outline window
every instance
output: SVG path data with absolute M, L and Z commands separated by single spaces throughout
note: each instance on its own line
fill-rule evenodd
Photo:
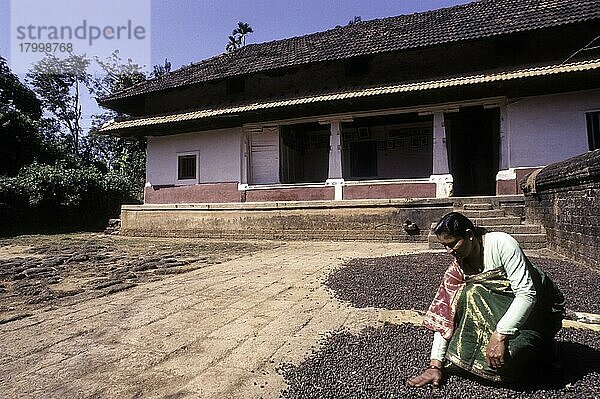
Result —
M 182 154 L 178 154 L 177 159 L 177 178 L 178 182 L 182 182 L 186 183 L 191 182 L 197 182 L 198 162 L 197 163 L 198 153 L 184 153 Z
M 600 111 L 586 113 L 586 118 L 588 138 L 589 150 L 592 151 L 600 148 Z

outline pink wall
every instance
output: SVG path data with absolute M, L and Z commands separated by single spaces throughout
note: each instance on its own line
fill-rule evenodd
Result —
M 520 187 L 520 182 L 529 174 L 539 168 L 519 168 L 515 170 L 516 179 L 508 180 L 497 180 L 496 185 L 496 195 L 515 195 L 523 193 Z
M 436 187 L 435 183 L 399 183 L 397 184 L 377 184 L 351 185 L 343 187 L 344 193 L 344 199 L 352 200 L 353 199 L 376 199 L 399 198 L 436 198 Z
M 272 189 L 250 190 L 246 192 L 246 202 L 259 202 L 282 201 L 299 201 L 322 200 L 334 200 L 334 187 L 298 187 L 296 188 L 276 188 Z
M 203 184 L 183 186 L 157 187 L 146 187 L 144 194 L 144 203 L 149 204 L 165 204 L 188 203 L 212 203 L 241 202 L 241 193 L 238 189 L 238 183 L 209 183 Z

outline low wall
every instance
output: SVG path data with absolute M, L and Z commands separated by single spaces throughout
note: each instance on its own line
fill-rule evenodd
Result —
M 315 201 L 334 200 L 334 187 L 322 187 L 295 187 L 279 188 L 261 189 L 247 190 L 245 193 L 245 202 L 265 202 L 288 201 Z
M 226 183 L 207 183 L 179 186 L 154 186 L 146 187 L 144 193 L 144 204 L 151 204 L 214 203 L 260 202 L 303 201 L 331 201 L 335 199 L 335 188 L 324 184 L 253 186 L 240 190 L 237 182 L 230 182 Z M 347 200 L 370 199 L 415 198 L 436 198 L 436 184 L 427 182 L 378 183 L 363 183 L 349 182 L 341 187 L 343 198 Z
M 386 184 L 355 184 L 348 182 L 343 188 L 343 198 L 348 200 L 359 199 L 397 198 L 436 198 L 436 187 L 435 183 L 408 183 Z
M 542 224 L 546 229 L 549 248 L 574 260 L 595 268 L 600 268 L 600 150 L 596 150 L 558 163 L 549 165 L 530 177 L 524 187 L 525 195 L 525 211 L 528 222 Z
M 233 183 L 209 183 L 179 186 L 156 186 L 146 187 L 144 191 L 144 203 L 149 204 L 172 204 L 202 202 L 220 203 L 241 202 L 243 197 L 238 189 L 237 181 Z
M 452 210 L 452 201 L 447 199 L 398 199 L 392 200 L 318 201 L 222 204 L 167 204 L 123 205 L 121 215 L 121 235 L 142 236 L 269 239 L 288 240 L 350 240 L 413 241 L 426 241 L 431 223 Z M 404 231 L 403 224 L 408 219 L 415 223 L 420 229 L 419 233 L 412 235 Z

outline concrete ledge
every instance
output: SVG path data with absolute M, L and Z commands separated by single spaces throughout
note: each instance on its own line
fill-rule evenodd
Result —
M 397 199 L 391 200 L 308 201 L 264 203 L 210 204 L 168 204 L 126 205 L 122 207 L 120 235 L 141 236 L 225 238 L 234 239 L 238 238 L 292 240 L 366 240 L 416 242 L 426 242 L 430 224 L 452 210 L 452 202 L 447 199 Z M 411 235 L 404 231 L 404 223 L 408 219 L 419 227 L 420 233 Z
M 135 236 L 226 238 L 294 240 L 365 240 L 415 242 L 426 242 L 431 224 L 453 209 L 458 204 L 468 200 L 459 198 L 425 198 L 421 199 L 384 199 L 325 201 L 293 201 L 242 203 L 168 204 L 123 205 L 122 209 L 120 234 Z M 508 197 L 469 197 L 468 202 L 479 201 L 483 203 L 522 203 L 522 196 Z M 409 234 L 403 229 L 406 219 L 418 225 L 420 231 L 416 234 Z
M 121 210 L 134 211 L 187 210 L 233 210 L 237 211 L 258 210 L 285 209 L 331 208 L 374 207 L 412 207 L 416 206 L 425 207 L 453 206 L 453 198 L 429 198 L 419 199 L 399 198 L 397 199 L 368 199 L 332 201 L 289 201 L 267 202 L 225 203 L 197 203 L 163 204 L 123 205 Z

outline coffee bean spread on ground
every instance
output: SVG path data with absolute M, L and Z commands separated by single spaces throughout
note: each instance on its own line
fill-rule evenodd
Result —
M 438 389 L 431 386 L 419 388 L 408 387 L 406 380 L 420 373 L 428 365 L 433 333 L 425 328 L 407 324 L 401 325 L 386 324 L 379 328 L 369 327 L 356 334 L 345 331 L 332 332 L 311 355 L 299 365 L 282 364 L 280 371 L 289 386 L 282 393 L 282 397 L 290 399 L 305 398 L 568 398 L 600 398 L 600 332 L 580 329 L 563 328 L 557 336 L 557 356 L 554 362 L 548 362 L 524 385 L 500 386 L 465 375 L 450 375 Z M 423 311 L 427 309 L 451 260 L 446 253 L 423 253 L 379 258 L 352 259 L 329 275 L 325 283 L 335 297 L 357 307 L 371 307 L 389 309 L 413 309 Z M 597 283 L 600 273 L 565 261 L 535 257 L 529 257 L 532 262 L 546 271 L 564 293 L 568 309 L 581 312 L 600 313 L 600 300 L 597 294 Z
M 412 309 L 425 311 L 429 306 L 437 290 L 443 275 L 451 260 L 451 256 L 444 253 L 424 253 L 420 254 L 404 255 L 376 258 L 363 258 L 351 260 L 328 276 L 324 284 L 333 291 L 333 295 L 341 300 L 350 302 L 355 308 L 374 307 L 388 309 Z M 558 286 L 565 296 L 567 310 L 600 314 L 600 298 L 597 285 L 600 280 L 599 272 L 562 260 L 535 257 L 530 257 L 531 262 L 546 272 Z
M 282 397 L 290 399 L 311 398 L 490 398 L 498 399 L 519 398 L 597 398 L 600 394 L 600 332 L 574 329 L 564 329 L 559 332 L 557 339 L 561 363 L 545 364 L 526 385 L 514 386 L 499 386 L 462 376 L 452 375 L 438 388 L 431 387 L 414 388 L 406 385 L 407 379 L 421 372 L 428 363 L 429 354 L 433 333 L 424 328 L 407 324 L 401 325 L 386 324 L 377 328 L 369 327 L 356 334 L 345 331 L 331 333 L 300 365 L 283 364 L 279 370 L 289 386 L 282 392 Z

